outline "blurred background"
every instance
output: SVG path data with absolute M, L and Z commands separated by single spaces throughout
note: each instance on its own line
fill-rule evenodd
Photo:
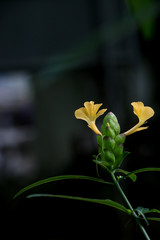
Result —
M 59 199 L 25 199 L 25 195 L 14 201 L 11 199 L 17 191 L 31 183 L 44 178 L 65 174 L 79 174 L 97 177 L 97 170 L 95 165 L 92 161 L 92 155 L 97 153 L 96 137 L 84 121 L 76 120 L 74 116 L 74 111 L 83 106 L 83 102 L 92 100 L 96 103 L 103 103 L 103 107 L 111 111 L 118 117 L 122 133 L 132 127 L 138 120 L 133 113 L 130 103 L 134 101 L 143 101 L 145 105 L 151 106 L 155 111 L 155 116 L 148 121 L 149 129 L 128 137 L 124 148 L 131 153 L 123 163 L 123 168 L 129 171 L 144 167 L 160 167 L 159 158 L 159 141 L 157 137 L 160 132 L 159 120 L 160 94 L 160 72 L 159 67 L 160 43 L 160 4 L 158 0 L 114 0 L 110 1 L 98 0 L 11 0 L 5 0 L 0 2 L 0 136 L 0 204 L 3 236 L 21 239 L 43 239 L 47 240 L 86 239 L 98 238 L 131 240 L 143 238 L 136 225 L 132 219 L 124 214 L 108 207 L 91 204 Z M 68 194 L 76 196 L 99 198 L 110 198 L 119 202 L 124 203 L 115 189 L 98 184 L 75 180 L 76 181 L 68 181 L 53 183 L 34 189 L 28 193 L 39 193 Z M 156 173 L 145 173 L 139 176 L 135 184 L 128 180 L 123 185 L 125 191 L 134 207 L 140 206 L 160 209 L 160 197 L 159 193 L 160 175 Z M 152 222 L 148 228 L 148 233 L 152 239 L 156 239 L 160 232 L 160 227 L 159 223 Z M 97 169 L 100 177 L 110 180 L 102 169 Z M 103 117 L 97 119 L 97 124 L 100 128 Z

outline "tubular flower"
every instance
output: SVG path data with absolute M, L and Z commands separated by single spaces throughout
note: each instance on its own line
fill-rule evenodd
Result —
M 137 124 L 132 128 L 124 133 L 127 136 L 136 132 L 139 131 L 147 129 L 149 127 L 141 127 L 146 121 L 154 115 L 154 111 L 151 107 L 145 106 L 144 105 L 142 102 L 132 102 L 131 105 L 133 106 L 133 110 L 134 114 L 138 117 L 139 120 L 138 124 Z
M 77 119 L 81 119 L 87 122 L 88 123 L 88 127 L 89 127 L 97 134 L 102 135 L 100 131 L 98 129 L 95 123 L 96 119 L 100 116 L 104 114 L 104 112 L 108 109 L 103 109 L 99 111 L 98 111 L 102 104 L 94 104 L 94 101 L 89 101 L 91 102 L 86 102 L 84 103 L 84 107 L 82 107 L 76 110 L 75 112 L 75 116 Z

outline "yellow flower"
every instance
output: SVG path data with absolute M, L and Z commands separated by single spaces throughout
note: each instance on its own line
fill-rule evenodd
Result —
M 104 113 L 107 109 L 103 109 L 99 111 L 98 111 L 102 104 L 94 104 L 94 101 L 89 101 L 91 102 L 86 102 L 84 103 L 84 107 L 82 107 L 76 110 L 75 112 L 75 116 L 77 119 L 81 119 L 87 122 L 88 123 L 88 127 L 89 127 L 97 134 L 102 135 L 100 131 L 98 129 L 95 123 L 95 120 Z
M 147 127 L 141 127 L 146 121 L 154 115 L 154 111 L 151 107 L 145 106 L 144 105 L 142 102 L 132 102 L 131 105 L 133 106 L 133 110 L 134 114 L 138 117 L 139 121 L 138 124 L 137 124 L 132 128 L 123 134 L 127 135 L 126 136 L 134 133 L 138 131 L 139 131 L 149 128 Z

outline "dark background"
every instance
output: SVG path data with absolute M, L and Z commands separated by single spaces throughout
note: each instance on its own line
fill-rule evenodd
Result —
M 159 158 L 159 139 L 160 129 L 159 124 L 160 80 L 159 61 L 160 49 L 159 45 L 160 7 L 159 1 L 153 0 L 134 1 L 130 0 L 114 0 L 110 1 L 98 0 L 38 0 L 23 0 L 11 1 L 6 0 L 0 2 L 0 165 L 0 185 L 1 233 L 5 238 L 58 240 L 69 239 L 87 239 L 97 238 L 130 240 L 143 238 L 135 222 L 125 214 L 105 206 L 69 200 L 41 198 L 37 199 L 25 199 L 26 194 L 13 201 L 14 194 L 23 187 L 40 179 L 63 174 L 77 174 L 93 176 L 97 177 L 96 167 L 92 160 L 92 155 L 97 153 L 96 135 L 87 127 L 85 122 L 75 119 L 74 111 L 82 106 L 84 102 L 92 100 L 98 103 L 102 102 L 104 107 L 113 112 L 118 117 L 122 133 L 132 127 L 139 120 L 134 116 L 130 102 L 135 101 L 143 101 L 145 105 L 150 106 L 155 110 L 155 116 L 148 121 L 149 129 L 127 137 L 125 149 L 131 153 L 123 163 L 123 169 L 130 171 L 144 167 L 160 167 Z M 61 194 L 97 198 L 110 198 L 124 204 L 122 199 L 113 187 L 84 181 L 70 180 L 56 183 L 52 183 L 34 189 L 28 193 L 46 193 Z M 134 208 L 140 206 L 160 209 L 159 183 L 160 179 L 159 173 L 145 173 L 138 176 L 136 183 L 132 183 L 130 179 L 122 183 L 124 189 Z M 147 229 L 151 239 L 156 239 L 160 232 L 160 224 L 152 221 Z M 99 176 L 110 181 L 109 177 L 102 169 L 98 169 Z M 97 119 L 97 124 L 100 128 L 103 117 Z

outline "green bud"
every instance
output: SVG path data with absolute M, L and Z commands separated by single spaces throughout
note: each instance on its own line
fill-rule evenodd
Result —
M 124 134 L 120 134 L 115 137 L 115 142 L 118 144 L 124 143 L 125 142 L 126 136 Z
M 112 152 L 115 146 L 115 142 L 114 139 L 109 137 L 105 137 L 103 140 L 103 145 L 104 149 L 111 150 Z
M 110 126 L 114 131 L 116 135 L 120 133 L 120 126 L 118 122 L 114 122 L 112 119 L 108 119 L 108 123 Z
M 116 117 L 112 112 L 109 112 L 104 118 L 102 126 L 101 125 L 101 130 L 102 136 L 98 135 L 97 136 L 98 149 L 99 153 L 98 158 L 96 158 L 96 163 L 100 164 L 103 167 L 107 168 L 108 171 L 112 171 L 118 167 L 119 167 L 126 155 L 126 154 L 123 150 L 123 144 L 125 141 L 126 137 L 124 134 L 120 134 L 120 126 Z
M 114 155 L 117 157 L 121 156 L 123 153 L 123 145 L 121 144 L 117 145 L 117 143 L 114 149 Z
M 109 119 L 111 119 L 116 123 L 118 123 L 118 121 L 115 115 L 111 112 L 110 112 L 104 117 L 103 121 L 103 125 L 104 123 L 106 125 Z
M 113 153 L 114 152 L 108 151 L 110 150 L 105 150 L 104 153 L 104 158 L 106 162 L 113 164 L 115 163 L 115 157 Z
M 103 123 L 101 129 L 103 135 L 108 136 L 113 138 L 115 137 L 107 134 L 109 133 L 105 131 L 107 130 L 104 128 L 109 127 L 114 131 L 115 135 L 118 135 L 120 132 L 120 127 L 117 119 L 115 115 L 111 112 L 109 112 L 105 117 L 103 121 Z
M 114 131 L 110 126 L 108 122 L 106 126 L 103 125 L 105 124 L 102 124 L 101 131 L 103 136 L 112 137 L 110 138 L 115 138 L 115 136 L 116 136 Z

